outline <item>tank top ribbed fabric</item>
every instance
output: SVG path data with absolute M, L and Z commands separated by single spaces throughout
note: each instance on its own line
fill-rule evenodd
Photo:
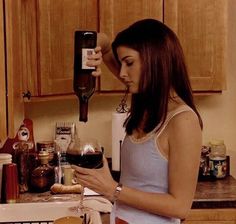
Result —
M 161 129 L 157 133 L 156 131 L 158 127 L 156 127 L 153 131 L 149 133 L 143 138 L 137 139 L 132 136 L 126 135 L 122 145 L 121 154 L 121 173 L 120 182 L 125 186 L 126 186 L 148 192 L 168 193 L 168 161 L 165 157 L 161 152 L 156 143 L 156 140 L 158 137 L 166 127 L 171 119 L 178 114 L 187 111 L 193 111 L 190 107 L 186 105 L 182 105 L 167 114 L 167 117 L 165 122 Z M 173 218 L 168 218 L 149 213 L 138 209 L 133 208 L 119 202 L 114 204 L 113 210 L 111 214 L 111 224 L 114 224 L 114 218 L 118 217 L 126 221 L 131 224 L 179 224 L 181 220 Z

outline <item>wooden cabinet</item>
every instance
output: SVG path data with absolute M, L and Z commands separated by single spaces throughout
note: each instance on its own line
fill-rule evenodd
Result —
M 24 110 L 23 106 L 22 89 L 22 80 L 23 68 L 21 60 L 23 59 L 22 52 L 22 45 L 21 38 L 17 35 L 19 31 L 23 29 L 22 24 L 18 21 L 21 21 L 20 14 L 17 12 L 20 7 L 20 1 L 11 0 L 5 1 L 4 5 L 2 0 L 0 2 L 0 19 L 1 23 L 0 28 L 0 93 L 1 104 L 0 108 L 0 117 L 1 121 L 0 128 L 1 128 L 0 135 L 0 140 L 4 141 L 7 136 L 12 138 L 15 137 L 16 132 L 23 120 Z M 3 12 L 5 12 L 5 16 L 3 20 Z M 5 34 L 3 36 L 3 30 L 5 30 Z M 3 10 L 3 6 L 5 7 Z
M 99 10 L 100 16 L 100 31 L 107 34 L 112 41 L 117 33 L 123 29 L 127 27 L 134 22 L 141 19 L 148 18 L 153 18 L 157 19 L 161 21 L 163 20 L 163 0 L 142 0 L 136 1 L 118 0 L 120 1 L 114 0 L 100 0 L 100 6 Z M 100 89 L 102 91 L 115 91 L 124 90 L 125 86 L 115 77 L 111 75 L 111 74 L 105 66 L 101 69 L 103 69 L 103 75 L 101 76 Z
M 194 91 L 222 91 L 225 87 L 225 74 L 226 70 L 225 66 L 226 42 L 227 2 L 219 0 L 200 1 L 186 0 L 179 0 L 175 1 L 169 0 L 150 0 L 134 1 L 127 3 L 127 1 L 100 0 L 101 5 L 100 10 L 100 31 L 106 33 L 113 39 L 117 32 L 138 19 L 149 17 L 159 19 L 175 31 L 180 40 L 185 55 L 191 82 Z M 107 72 L 101 78 L 101 90 L 108 91 L 124 89 L 118 80 L 113 77 Z
M 15 7 L 18 7 L 19 22 L 23 29 L 18 30 L 17 36 L 21 38 L 23 87 L 24 92 L 30 91 L 32 96 L 45 96 L 67 94 L 72 94 L 73 65 L 74 31 L 78 29 L 91 29 L 107 33 L 111 39 L 122 29 L 137 20 L 144 18 L 155 18 L 161 20 L 173 29 L 177 34 L 183 47 L 193 88 L 196 91 L 221 91 L 225 86 L 225 53 L 226 33 L 227 1 L 215 0 L 202 1 L 188 0 L 145 0 L 133 1 L 121 0 L 117 1 L 113 0 L 59 0 L 55 1 L 49 0 L 18 0 Z M 103 75 L 100 77 L 98 89 L 103 92 L 123 91 L 125 87 L 103 66 Z
M 5 140 L 7 136 L 7 126 L 6 107 L 6 88 L 5 83 L 6 85 L 5 74 L 5 54 L 4 50 L 5 46 L 4 41 L 4 36 L 3 9 L 3 5 L 1 1 L 0 6 L 0 100 L 1 98 L 0 103 L 1 104 L 0 109 L 0 146 L 2 145 Z
M 200 1 L 178 0 L 174 1 L 170 0 L 165 0 L 164 15 L 164 23 L 166 24 L 174 30 L 179 38 L 183 48 L 185 55 L 192 86 L 195 91 L 219 91 L 225 89 L 225 74 L 226 70 L 225 66 L 226 48 L 227 14 L 227 1 L 215 0 Z
M 186 220 L 183 221 L 182 224 L 236 224 L 236 209 L 231 208 L 229 209 L 192 209 Z
M 22 33 L 25 49 L 25 61 L 24 88 L 24 92 L 30 91 L 32 96 L 43 96 L 61 94 L 73 93 L 73 87 L 72 83 L 73 79 L 73 74 L 74 38 L 74 31 L 79 29 L 81 30 L 85 29 L 98 30 L 98 12 L 97 0 L 82 1 L 78 0 L 59 0 L 55 1 L 45 0 L 26 0 L 22 1 L 23 6 L 22 15 L 24 17 L 22 21 L 26 29 Z

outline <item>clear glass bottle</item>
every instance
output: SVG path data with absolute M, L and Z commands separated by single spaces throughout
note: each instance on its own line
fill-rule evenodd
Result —
M 40 165 L 36 168 L 33 171 L 31 175 L 31 187 L 32 191 L 37 192 L 44 192 L 49 191 L 51 186 L 54 184 L 55 180 L 55 173 L 53 167 L 52 168 L 49 164 L 49 153 L 46 151 L 40 151 L 38 156 L 40 161 Z
M 210 151 L 209 160 L 210 172 L 213 178 L 215 178 L 220 179 L 225 177 L 227 173 L 227 169 L 226 154 L 226 148 L 223 140 L 215 140 L 210 142 Z

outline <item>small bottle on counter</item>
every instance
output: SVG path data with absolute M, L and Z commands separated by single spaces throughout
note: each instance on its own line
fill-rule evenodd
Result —
M 49 191 L 51 186 L 55 183 L 55 175 L 54 168 L 49 165 L 49 153 L 46 151 L 40 151 L 38 156 L 40 161 L 40 165 L 35 169 L 33 171 L 31 175 L 31 185 L 32 191 L 37 192 L 44 192 Z
M 2 184 L 2 172 L 3 166 L 4 164 L 8 164 L 12 162 L 12 155 L 8 153 L 0 153 L 0 203 L 1 201 L 1 194 L 2 190 L 1 192 Z
M 209 163 L 211 176 L 214 178 L 219 179 L 226 177 L 227 171 L 226 152 L 226 148 L 223 140 L 215 140 L 210 142 L 210 148 Z
M 29 145 L 25 142 L 21 141 L 14 145 L 13 146 L 14 150 L 13 157 L 13 162 L 17 164 L 18 171 L 19 185 L 20 193 L 24 193 L 28 191 L 29 190 L 29 186 L 28 185 L 30 173 L 29 166 L 30 159 L 29 158 Z

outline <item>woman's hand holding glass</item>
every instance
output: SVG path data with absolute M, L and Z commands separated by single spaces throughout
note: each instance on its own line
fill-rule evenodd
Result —
M 103 166 L 100 168 L 96 169 L 92 169 L 84 168 L 77 166 L 73 165 L 72 167 L 75 171 L 74 174 L 77 180 L 77 182 L 83 186 L 88 188 L 104 196 L 109 200 L 113 200 L 113 195 L 115 191 L 116 185 L 117 187 L 117 182 L 113 180 L 108 165 L 108 163 L 105 157 L 103 155 Z

